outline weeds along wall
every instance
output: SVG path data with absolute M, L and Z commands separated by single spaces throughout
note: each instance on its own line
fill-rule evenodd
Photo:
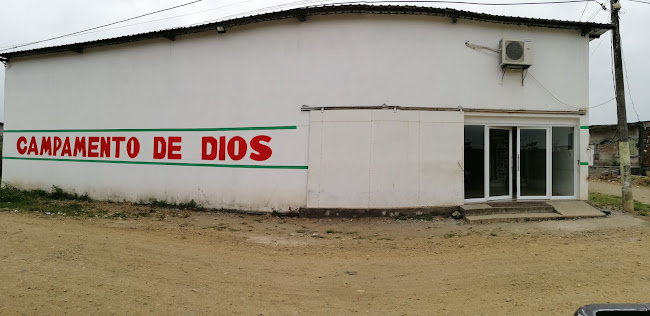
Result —
M 176 37 L 175 41 L 156 39 L 87 49 L 82 53 L 66 52 L 11 59 L 6 72 L 5 129 L 3 183 L 22 188 L 49 188 L 55 184 L 71 192 L 88 193 L 92 198 L 135 201 L 151 199 L 178 202 L 193 200 L 206 207 L 267 211 L 285 211 L 305 206 L 350 207 L 394 207 L 462 204 L 463 186 L 461 169 L 463 112 L 396 113 L 391 110 L 312 113 L 300 111 L 301 106 L 376 106 L 381 104 L 420 107 L 459 107 L 495 109 L 571 110 L 550 95 L 547 88 L 565 103 L 581 106 L 588 104 L 588 39 L 575 30 L 560 30 L 461 20 L 454 24 L 444 16 L 346 14 L 310 17 L 305 24 L 293 19 L 257 23 L 229 28 L 226 33 L 204 32 Z M 527 79 L 522 86 L 520 73 L 501 73 L 496 54 L 467 48 L 465 41 L 496 48 L 502 37 L 529 39 L 535 43 L 535 59 L 530 71 L 540 83 Z M 418 168 L 410 164 L 417 154 Z

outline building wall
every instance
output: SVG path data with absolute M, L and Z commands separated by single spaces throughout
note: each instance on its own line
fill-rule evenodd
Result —
M 307 206 L 318 208 L 374 208 L 443 205 L 459 205 L 463 203 L 463 113 L 457 112 L 370 110 L 311 112 Z
M 616 125 L 607 125 L 605 126 L 594 126 L 590 127 L 590 137 L 589 144 L 592 149 L 593 165 L 601 167 L 608 166 L 619 166 L 618 143 L 619 138 Z M 640 142 L 640 130 L 638 125 L 634 124 L 628 124 L 628 132 L 630 152 L 630 158 L 631 166 L 635 168 L 641 167 L 641 151 L 639 147 L 642 146 Z
M 579 107 L 588 105 L 588 39 L 575 30 L 557 30 L 460 20 L 454 25 L 448 17 L 413 16 L 351 15 L 311 16 L 305 24 L 293 19 L 260 23 L 230 28 L 224 35 L 208 32 L 180 36 L 174 41 L 160 39 L 87 49 L 82 54 L 62 53 L 13 59 L 6 71 L 6 130 L 4 156 L 24 158 L 18 151 L 18 137 L 104 137 L 113 136 L 136 137 L 142 142 L 141 154 L 134 158 L 109 158 L 130 163 L 98 163 L 9 159 L 3 163 L 3 183 L 29 188 L 45 188 L 55 185 L 100 199 L 129 200 L 162 199 L 170 201 L 195 200 L 205 206 L 254 210 L 284 210 L 307 205 L 357 207 L 375 207 L 462 204 L 462 172 L 454 166 L 462 159 L 462 126 L 459 114 L 436 112 L 429 113 L 387 114 L 383 111 L 309 113 L 300 111 L 300 106 L 366 106 L 387 105 L 542 110 L 575 110 L 555 100 Z M 264 162 L 250 159 L 218 161 L 225 166 L 165 165 L 160 163 L 202 164 L 201 148 L 201 137 L 242 137 L 248 142 L 260 135 L 269 136 L 273 156 Z M 522 86 L 521 72 L 500 72 L 496 53 L 468 49 L 464 41 L 496 48 L 502 37 L 533 40 L 535 47 L 534 62 Z M 154 137 L 182 137 L 181 159 L 153 159 Z M 231 165 L 254 165 L 268 168 L 238 168 Z M 209 131 L 186 131 L 187 128 L 213 128 Z M 112 135 L 102 129 L 126 129 Z M 322 139 L 320 152 L 315 144 L 319 134 Z M 346 159 L 336 156 L 348 152 L 355 153 Z M 43 134 L 33 130 L 60 130 Z M 258 129 L 279 126 L 291 129 Z M 49 156 L 27 155 L 42 158 L 62 158 Z M 324 161 L 313 155 L 323 153 Z

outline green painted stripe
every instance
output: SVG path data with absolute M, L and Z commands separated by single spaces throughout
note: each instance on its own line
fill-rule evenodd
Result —
M 234 131 L 257 130 L 283 130 L 296 129 L 298 126 L 267 126 L 263 127 L 239 127 L 217 128 L 169 128 L 147 129 L 60 129 L 38 130 L 5 130 L 4 133 L 43 133 L 60 132 L 64 133 L 73 132 L 168 132 L 166 131 L 175 132 L 177 131 L 182 132 L 207 131 Z
M 29 157 L 3 157 L 3 159 L 28 160 L 47 161 L 81 162 L 96 163 L 106 163 L 129 164 L 152 165 L 188 166 L 205 167 L 235 168 L 267 169 L 308 169 L 308 166 L 274 165 L 241 165 L 219 164 L 184 163 L 164 162 L 154 162 L 132 161 L 108 160 L 80 159 L 43 158 Z
M 580 129 L 584 129 L 588 130 L 589 128 L 589 126 L 580 126 Z
M 588 166 L 590 164 L 587 162 L 580 162 L 580 165 L 584 166 Z

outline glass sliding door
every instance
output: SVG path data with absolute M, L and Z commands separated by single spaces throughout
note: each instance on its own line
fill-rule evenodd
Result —
M 485 199 L 485 125 L 465 125 L 464 130 L 464 179 L 465 199 Z
M 575 137 L 574 135 L 575 127 L 552 127 L 551 156 L 552 161 L 551 176 L 552 182 L 551 191 L 553 197 L 575 197 L 576 170 L 577 160 L 575 154 L 574 145 Z
M 518 178 L 517 176 L 518 188 L 517 195 L 519 199 L 545 199 L 549 198 L 549 160 L 548 132 L 549 128 L 518 128 L 517 168 Z
M 509 199 L 518 199 L 522 200 L 575 199 L 578 194 L 577 126 L 532 126 L 528 127 L 500 125 L 496 126 L 478 125 L 464 125 L 464 200 L 470 203 Z
M 511 172 L 512 168 L 511 145 L 512 140 L 510 128 L 489 128 L 489 140 L 488 170 L 489 180 L 488 185 L 489 199 L 505 199 L 512 198 L 512 181 Z

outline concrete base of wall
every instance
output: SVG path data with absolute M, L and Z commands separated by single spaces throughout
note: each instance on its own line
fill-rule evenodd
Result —
M 358 209 L 336 208 L 300 208 L 298 211 L 300 217 L 311 218 L 344 218 L 367 217 L 396 217 L 403 216 L 407 217 L 428 216 L 440 216 L 447 217 L 456 211 L 460 211 L 460 206 L 441 206 L 439 207 L 425 207 L 403 208 L 377 209 Z

